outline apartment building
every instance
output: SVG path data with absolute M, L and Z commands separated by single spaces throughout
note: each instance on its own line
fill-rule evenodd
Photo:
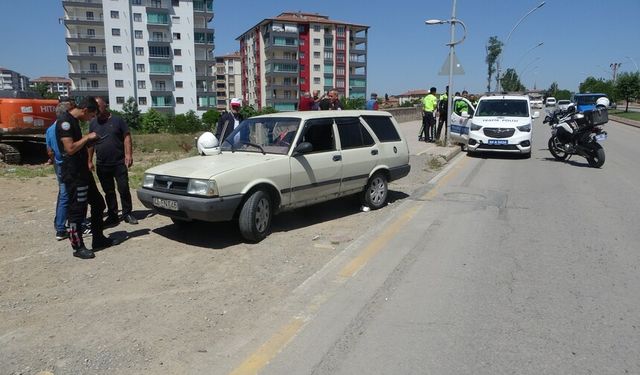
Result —
M 284 12 L 276 17 L 265 19 L 239 36 L 242 71 L 242 79 L 243 100 L 257 108 L 271 106 L 278 110 L 296 110 L 301 92 L 319 90 L 324 93 L 333 88 L 337 89 L 341 95 L 353 98 L 366 98 L 367 60 L 367 46 L 368 26 L 333 20 L 324 15 L 298 12 Z
M 200 114 L 216 106 L 213 50 L 214 46 L 214 31 L 207 26 L 213 18 L 213 0 L 62 0 L 68 49 L 69 75 L 72 81 L 72 95 L 78 100 L 86 96 L 107 96 L 112 108 L 120 110 L 130 96 L 136 100 L 141 111 L 145 112 L 151 108 L 165 112 L 179 114 L 194 110 Z
M 6 68 L 0 67 L 0 90 L 28 90 L 30 81 L 28 77 L 21 74 L 15 71 Z
M 69 96 L 72 82 L 70 79 L 62 77 L 49 77 L 45 76 L 30 80 L 32 88 L 36 85 L 40 83 L 48 85 L 48 92 L 57 94 L 59 96 Z
M 216 85 L 217 107 L 219 111 L 230 109 L 229 105 L 232 98 L 242 97 L 241 60 L 240 52 L 235 52 L 235 53 L 222 56 L 216 57 L 216 63 L 215 67 L 216 71 Z

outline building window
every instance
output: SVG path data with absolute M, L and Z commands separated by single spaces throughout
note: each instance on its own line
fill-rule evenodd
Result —
M 143 34 L 142 30 L 136 30 L 135 29 L 134 34 L 135 39 L 141 39 L 143 38 Z
M 319 72 L 320 70 L 320 65 L 318 64 L 314 64 L 313 70 L 315 71 L 313 72 Z
M 178 88 L 183 88 L 183 81 L 176 81 L 175 83 L 175 87 Z
M 86 19 L 89 20 L 94 20 L 94 13 L 92 11 L 88 11 L 84 14 L 86 15 Z
M 344 79 L 340 78 L 339 78 L 337 79 L 336 80 L 336 87 L 340 88 L 344 88 L 345 87 L 345 83 Z
M 132 5 L 142 5 L 142 0 L 132 0 Z
M 116 97 L 116 103 L 119 104 L 124 104 L 125 100 L 124 101 L 124 96 L 120 96 Z
M 337 36 L 345 36 L 345 27 L 343 26 L 337 26 L 336 31 Z
M 175 65 L 174 67 L 174 71 L 177 72 L 182 72 L 182 65 Z
M 135 13 L 134 12 L 133 17 L 134 22 L 142 22 L 142 17 L 141 13 Z
M 99 86 L 99 81 L 97 80 L 92 80 L 90 84 L 91 86 L 91 88 L 98 88 Z
M 110 13 L 112 19 L 119 19 L 119 12 L 117 11 L 113 11 L 113 9 Z
M 319 46 L 320 44 L 320 39 L 318 38 L 314 38 L 313 42 L 314 46 Z
M 115 80 L 115 87 L 121 88 L 125 85 L 123 85 L 123 80 Z
M 172 0 L 172 6 L 176 7 L 179 6 L 180 6 L 179 1 L 180 0 Z
M 121 46 L 115 45 L 113 47 L 113 53 L 116 54 L 120 54 L 122 53 L 122 49 Z
M 320 25 L 316 24 L 314 25 L 313 26 L 313 31 L 316 32 L 320 32 L 321 30 L 321 29 Z
M 303 85 L 306 83 L 306 82 L 305 78 L 300 78 L 300 84 Z
M 345 62 L 345 54 L 342 52 L 340 52 L 336 54 L 336 61 L 339 62 Z
M 180 17 L 178 16 L 172 16 L 171 19 L 172 23 L 175 24 L 180 24 Z
M 184 98 L 182 97 L 176 97 L 176 104 L 184 104 Z
M 91 38 L 95 37 L 96 33 L 95 35 L 95 29 L 87 29 L 87 35 L 90 39 Z
M 333 52 L 331 51 L 325 51 L 324 54 L 324 59 L 327 60 L 333 60 Z
M 333 39 L 329 38 L 325 38 L 324 41 L 324 46 L 327 47 L 333 47 Z
M 172 36 L 173 34 L 173 39 L 176 40 L 181 40 L 181 34 L 179 33 L 173 33 Z
M 144 56 L 144 47 L 135 47 L 135 54 L 138 56 Z
M 320 84 L 321 81 L 319 77 L 314 77 L 313 80 L 314 84 Z
M 137 88 L 140 89 L 146 89 L 146 81 L 142 80 L 138 80 L 137 83 Z
M 175 49 L 173 50 L 174 56 L 181 56 L 181 49 Z
M 319 59 L 321 57 L 321 53 L 319 51 L 315 51 L 313 55 L 313 57 Z
M 145 97 L 139 97 L 138 100 L 138 104 L 141 105 L 147 105 L 147 98 Z
M 112 36 L 120 36 L 120 29 L 118 28 L 112 28 Z
M 123 64 L 121 63 L 114 63 L 114 69 L 117 70 L 122 70 L 123 68 Z
M 143 64 L 136 64 L 136 71 L 139 72 L 145 72 L 145 65 Z
M 345 74 L 345 67 L 341 66 L 337 66 L 336 69 L 336 75 L 344 76 Z
M 343 40 L 337 40 L 336 43 L 336 49 L 340 50 L 344 50 L 345 48 L 345 41 Z

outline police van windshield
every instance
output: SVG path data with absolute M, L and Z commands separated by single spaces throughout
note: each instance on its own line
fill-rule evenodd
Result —
M 519 117 L 529 117 L 529 108 L 526 100 L 512 99 L 498 99 L 494 100 L 481 100 L 475 114 L 476 117 L 500 116 Z

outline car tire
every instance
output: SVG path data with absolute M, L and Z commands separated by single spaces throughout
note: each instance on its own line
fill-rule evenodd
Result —
M 388 186 L 387 179 L 384 174 L 380 172 L 376 172 L 368 181 L 366 186 L 362 193 L 362 204 L 373 210 L 381 208 L 386 205 L 388 197 Z
M 251 242 L 259 242 L 265 238 L 268 234 L 270 229 L 273 214 L 272 201 L 269 194 L 262 190 L 256 190 L 251 195 L 244 203 L 240 212 L 238 222 L 241 234 L 244 239 Z

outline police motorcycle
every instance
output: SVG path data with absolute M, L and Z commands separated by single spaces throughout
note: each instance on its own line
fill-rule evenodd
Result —
M 607 139 L 607 133 L 600 127 L 608 122 L 608 109 L 609 101 L 606 97 L 598 98 L 595 109 L 577 113 L 574 104 L 565 111 L 557 110 L 548 114 L 542 122 L 550 125 L 552 134 L 548 142 L 548 148 L 553 157 L 559 161 L 567 160 L 575 154 L 586 158 L 589 166 L 596 168 L 603 167 L 605 160 L 605 153 L 603 147 L 598 143 Z

